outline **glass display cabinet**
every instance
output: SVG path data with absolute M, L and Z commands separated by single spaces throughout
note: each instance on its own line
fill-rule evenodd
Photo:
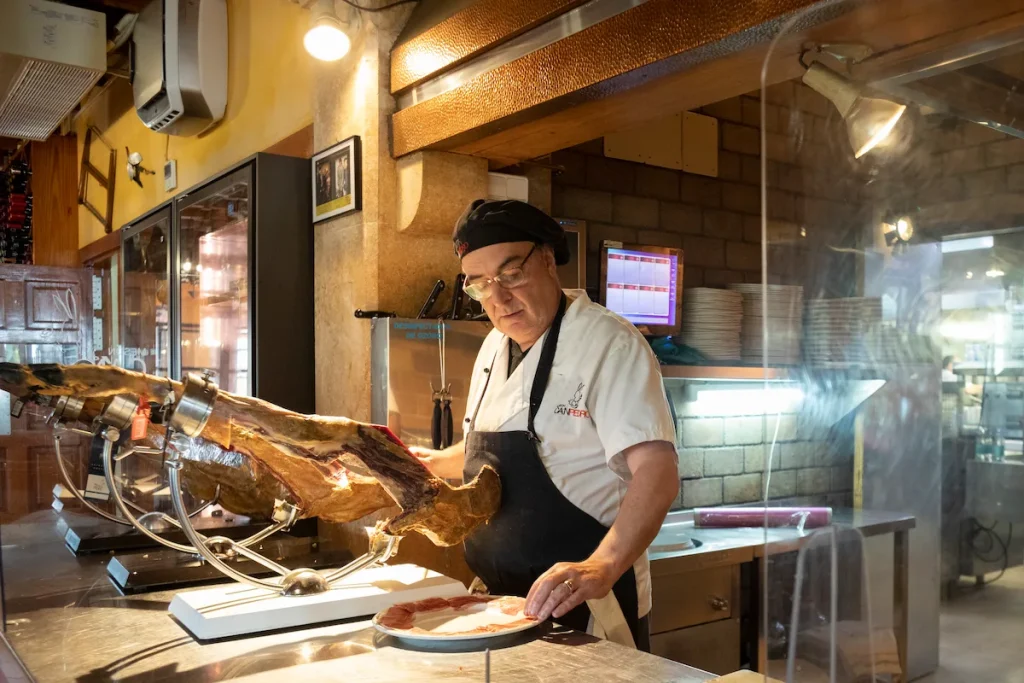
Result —
M 119 272 L 120 252 L 114 252 L 92 262 L 92 331 L 94 355 L 96 362 L 113 361 L 119 357 L 120 345 L 120 315 L 121 307 L 117 303 L 120 290 Z
M 165 204 L 123 229 L 121 257 L 122 301 L 121 308 L 123 349 L 120 363 L 123 367 L 160 376 L 170 376 L 171 351 L 170 336 L 170 290 L 171 206 Z
M 250 169 L 242 169 L 207 186 L 179 202 L 176 210 L 180 228 L 176 256 L 179 284 L 178 289 L 180 372 L 207 374 L 224 389 L 242 395 L 251 395 L 252 389 L 249 373 L 251 308 L 249 294 L 250 193 Z
M 122 232 L 120 330 L 122 347 L 118 363 L 123 367 L 180 380 L 187 372 L 206 374 L 226 391 L 261 398 L 300 412 L 313 412 L 312 230 L 303 182 L 310 174 L 304 160 L 259 153 L 239 165 L 187 191 L 125 227 Z
M 300 412 L 313 412 L 313 344 L 312 233 L 308 192 L 308 160 L 259 153 L 247 161 L 176 198 L 172 205 L 174 229 L 171 263 L 174 323 L 171 328 L 172 376 L 178 379 L 188 372 L 206 374 L 223 389 L 237 394 L 254 396 Z
M 309 160 L 259 154 L 161 205 L 123 228 L 110 251 L 90 257 L 91 271 L 60 271 L 4 272 L 0 287 L 7 300 L 20 302 L 18 312 L 7 305 L 8 324 L 0 327 L 0 359 L 21 363 L 107 363 L 173 380 L 202 375 L 228 392 L 261 398 L 300 412 L 313 412 L 313 354 L 312 225 L 309 212 Z M 113 431 L 124 454 L 106 464 L 103 453 L 108 433 L 95 421 L 83 429 L 68 428 L 55 408 L 53 417 L 33 408 L 4 426 L 11 444 L 0 445 L 0 485 L 7 486 L 0 511 L 3 522 L 26 521 L 17 529 L 29 535 L 14 544 L 23 550 L 48 537 L 60 538 L 80 558 L 110 557 L 102 571 L 121 592 L 145 591 L 157 586 L 188 585 L 221 578 L 219 572 L 194 556 L 158 546 L 154 533 L 173 545 L 186 542 L 176 525 L 162 438 L 135 449 L 124 426 Z M 233 514 L 218 506 L 221 479 L 211 477 L 182 488 L 183 501 L 204 533 L 235 539 L 251 537 L 272 525 L 271 510 Z M 307 566 L 325 560 L 317 551 L 315 520 L 302 520 L 269 544 L 279 561 Z M 231 454 L 218 450 L 220 461 L 233 462 Z M 25 320 L 14 326 L 16 312 Z M 134 514 L 148 533 L 135 525 Z M 51 505 L 59 515 L 45 514 Z

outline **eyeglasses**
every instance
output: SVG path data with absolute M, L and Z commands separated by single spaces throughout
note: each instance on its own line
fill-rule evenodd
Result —
M 527 282 L 527 278 L 523 269 L 527 262 L 539 245 L 535 243 L 519 265 L 505 270 L 493 278 L 485 278 L 466 283 L 463 287 L 466 294 L 475 300 L 482 301 L 493 294 L 493 284 L 497 284 L 506 289 L 513 289 L 521 286 Z

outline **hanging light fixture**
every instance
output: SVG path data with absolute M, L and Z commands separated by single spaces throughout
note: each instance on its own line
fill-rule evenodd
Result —
M 343 25 L 335 11 L 334 0 L 318 0 L 312 14 L 312 25 L 305 35 L 303 43 L 307 52 L 316 59 L 323 61 L 337 61 L 346 55 L 350 50 L 351 42 L 344 30 Z
M 817 92 L 833 102 L 846 124 L 848 136 L 855 153 L 855 158 L 859 158 L 870 151 L 887 138 L 905 111 L 907 106 L 888 100 L 864 97 L 859 87 L 840 74 L 818 62 L 814 62 L 807 69 L 803 77 L 803 82 Z

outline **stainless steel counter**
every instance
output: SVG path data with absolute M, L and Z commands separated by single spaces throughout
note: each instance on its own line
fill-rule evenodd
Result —
M 105 576 L 106 556 L 75 557 L 62 545 L 63 526 L 52 512 L 44 511 L 4 528 L 3 564 L 6 578 L 8 621 L 7 639 L 39 682 L 129 680 L 139 683 L 162 681 L 201 682 L 245 678 L 252 681 L 359 680 L 366 683 L 382 681 L 483 680 L 483 656 L 478 653 L 428 653 L 406 649 L 392 639 L 378 635 L 364 620 L 213 643 L 198 643 L 166 613 L 173 591 L 126 597 L 118 595 Z M 596 680 L 603 681 L 703 681 L 712 677 L 698 670 L 569 631 L 543 630 L 492 653 L 492 679 L 511 682 Z M 662 567 L 684 570 L 754 561 L 768 553 L 794 550 L 807 537 L 792 529 L 695 529 L 689 513 L 671 513 L 651 550 L 651 561 Z M 838 510 L 834 519 L 837 524 L 857 527 L 867 536 L 888 533 L 905 534 L 914 524 L 913 516 Z M 701 543 L 692 550 L 663 550 L 685 535 Z
M 166 612 L 174 591 L 124 597 L 119 595 L 105 578 L 104 557 L 75 557 L 63 547 L 54 513 L 42 512 L 18 524 L 4 527 L 3 560 L 7 578 L 8 626 L 6 636 L 36 680 L 44 682 L 129 680 L 134 683 L 219 681 L 243 679 L 250 681 L 300 681 L 358 680 L 363 683 L 393 681 L 483 681 L 483 653 L 425 652 L 411 650 L 377 633 L 363 620 L 212 643 L 197 643 Z M 705 672 L 570 631 L 538 628 L 492 652 L 492 680 L 497 682 L 626 681 L 695 683 L 713 678 Z
M 650 562 L 681 571 L 746 562 L 772 554 L 797 550 L 808 538 L 811 530 L 801 532 L 794 528 L 743 528 L 723 529 L 694 527 L 692 513 L 688 511 L 670 512 L 649 551 Z M 915 518 L 908 514 L 846 509 L 834 509 L 833 524 L 841 527 L 857 529 L 866 537 L 907 531 L 915 527 Z M 685 537 L 698 542 L 697 548 L 685 550 L 667 550 Z
M 774 554 L 796 551 L 811 538 L 812 530 L 801 532 L 794 528 L 764 529 L 760 528 L 712 529 L 694 528 L 691 512 L 670 513 L 649 552 L 653 574 L 675 573 L 748 562 L 758 563 Z M 900 664 L 905 672 L 907 666 L 909 570 L 909 533 L 916 525 L 916 518 L 909 514 L 843 509 L 834 509 L 833 526 L 856 529 L 865 537 L 893 534 L 893 628 Z M 766 641 L 760 638 L 757 669 L 765 672 L 767 664 Z M 698 547 L 687 550 L 666 550 L 679 542 L 683 536 L 699 543 Z M 761 576 L 759 568 L 754 575 Z

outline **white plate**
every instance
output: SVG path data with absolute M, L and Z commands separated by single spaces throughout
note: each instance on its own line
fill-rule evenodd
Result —
M 482 627 L 509 624 L 523 620 L 525 616 L 522 610 L 512 616 L 501 611 L 497 606 L 501 596 L 494 596 L 490 602 L 472 604 L 457 610 L 451 607 L 424 611 L 413 612 L 412 628 L 408 629 L 396 628 L 384 625 L 380 620 L 389 610 L 402 605 L 396 605 L 380 612 L 373 617 L 372 624 L 379 631 L 388 635 L 405 640 L 440 642 L 450 642 L 489 639 L 502 637 L 521 632 L 535 627 L 543 622 L 535 620 L 517 624 L 496 632 L 473 632 Z M 406 605 L 414 605 L 417 603 L 402 603 Z M 413 631 L 416 627 L 423 631 Z

